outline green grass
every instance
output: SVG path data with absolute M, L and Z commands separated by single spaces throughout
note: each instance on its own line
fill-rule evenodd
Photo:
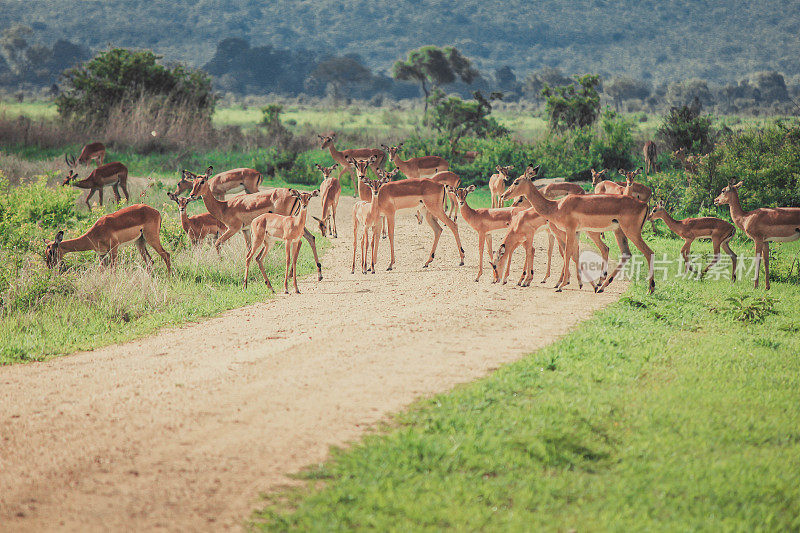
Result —
M 265 508 L 254 515 L 253 528 L 268 530 L 499 530 L 736 531 L 800 529 L 800 403 L 797 396 L 800 389 L 800 286 L 776 282 L 768 295 L 775 312 L 751 323 L 741 321 L 741 297 L 748 305 L 765 294 L 753 291 L 751 281 L 669 279 L 648 296 L 643 281 L 632 285 L 619 302 L 602 311 L 565 338 L 477 382 L 421 402 L 395 417 L 391 427 L 368 436 L 348 450 L 334 450 L 331 460 L 302 472 L 299 477 L 309 481 L 305 487 L 268 496 Z M 656 252 L 676 255 L 681 241 L 651 237 Z M 752 253 L 749 244 L 734 246 L 741 255 Z M 779 254 L 797 254 L 797 245 L 781 248 Z M 697 244 L 697 252 L 709 253 L 709 245 Z

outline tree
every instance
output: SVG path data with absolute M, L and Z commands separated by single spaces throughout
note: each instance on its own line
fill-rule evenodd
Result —
M 482 138 L 491 137 L 507 134 L 508 130 L 489 115 L 492 109 L 491 101 L 502 97 L 501 93 L 492 93 L 487 100 L 478 90 L 473 93 L 474 101 L 465 101 L 455 96 L 446 97 L 443 91 L 436 89 L 431 99 L 433 107 L 430 123 L 438 131 L 445 134 L 451 140 L 451 149 L 455 150 L 461 138 L 470 133 Z
M 425 102 L 424 115 L 427 116 L 428 102 L 430 95 L 429 85 L 435 87 L 452 83 L 459 79 L 469 84 L 480 76 L 478 71 L 472 67 L 470 60 L 453 47 L 440 48 L 435 46 L 426 46 L 409 52 L 406 60 L 398 60 L 393 66 L 392 75 L 396 80 L 413 81 L 419 82 L 425 96 Z
M 784 102 L 789 101 L 789 96 L 783 75 L 775 71 L 764 71 L 753 74 L 753 83 L 758 90 L 761 100 L 765 102 Z
M 4 30 L 0 36 L 0 50 L 8 66 L 15 75 L 20 76 L 27 70 L 28 64 L 27 51 L 29 46 L 28 42 L 28 38 L 33 35 L 33 29 L 24 25 L 15 25 Z
M 574 81 L 561 73 L 560 69 L 551 67 L 543 67 L 543 68 L 527 77 L 524 83 L 524 87 L 523 91 L 528 99 L 535 100 L 539 100 L 542 95 L 542 91 L 546 85 L 553 86 L 561 86 L 570 84 Z
M 342 89 L 347 86 L 362 83 L 367 83 L 371 81 L 373 77 L 372 72 L 359 61 L 351 57 L 332 57 L 318 64 L 306 81 L 306 86 L 313 89 L 319 85 L 331 85 L 333 96 L 337 101 L 341 96 Z
M 704 153 L 711 148 L 711 120 L 709 116 L 701 116 L 702 106 L 699 100 L 695 99 L 694 103 L 689 106 L 672 107 L 668 113 L 662 118 L 662 124 L 657 131 L 658 136 L 665 141 L 671 151 L 683 148 L 690 152 L 699 153 Z
M 619 112 L 623 100 L 632 99 L 639 99 L 643 100 L 650 96 L 651 88 L 647 82 L 627 77 L 618 77 L 613 79 L 608 83 L 604 84 L 604 92 L 614 101 L 615 107 Z
M 714 104 L 714 98 L 706 82 L 700 79 L 691 79 L 685 81 L 672 83 L 668 86 L 666 94 L 666 100 L 670 105 L 678 107 L 690 105 L 693 101 L 697 100 L 704 106 Z
M 600 79 L 598 75 L 587 74 L 575 79 L 575 83 L 553 88 L 546 84 L 541 93 L 546 99 L 546 109 L 549 119 L 550 129 L 555 130 L 563 130 L 590 125 L 597 119 L 600 109 L 600 97 L 597 89 L 600 83 Z
M 65 90 L 56 100 L 58 111 L 63 117 L 72 117 L 90 120 L 107 118 L 112 107 L 144 96 L 161 98 L 163 106 L 172 107 L 181 106 L 185 109 L 194 109 L 199 115 L 210 119 L 217 99 L 211 89 L 211 81 L 207 74 L 201 71 L 188 69 L 180 65 L 168 69 L 157 61 L 161 58 L 150 51 L 136 51 L 124 49 L 113 49 L 101 53 L 86 63 L 66 71 L 63 75 L 67 86 Z

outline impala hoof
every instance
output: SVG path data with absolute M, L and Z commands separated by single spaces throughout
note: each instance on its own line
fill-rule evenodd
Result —
M 561 287 L 557 287 L 555 290 L 556 293 L 558 293 L 562 292 L 562 288 Z
M 600 287 L 602 288 L 598 288 L 596 292 L 597 294 L 602 293 L 604 292 L 604 288 Z
M 390 271 L 392 270 L 392 266 L 390 266 L 385 270 Z

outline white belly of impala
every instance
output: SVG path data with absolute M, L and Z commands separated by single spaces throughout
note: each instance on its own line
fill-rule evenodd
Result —
M 791 242 L 800 239 L 800 232 L 796 231 L 793 235 L 785 236 L 779 236 L 769 237 L 765 239 L 765 241 L 776 242 Z

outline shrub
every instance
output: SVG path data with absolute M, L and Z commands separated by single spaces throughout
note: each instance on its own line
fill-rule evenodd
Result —
M 701 116 L 702 107 L 698 101 L 689 106 L 673 107 L 667 114 L 662 117 L 662 123 L 656 133 L 666 144 L 670 151 L 677 150 L 683 148 L 692 153 L 705 153 L 711 149 L 711 117 L 707 115 Z
M 598 75 L 587 74 L 576 78 L 576 83 L 563 86 L 551 87 L 545 83 L 542 93 L 546 100 L 546 112 L 549 118 L 550 129 L 560 131 L 573 128 L 588 126 L 594 123 L 600 111 L 600 98 L 597 88 L 601 82 Z

